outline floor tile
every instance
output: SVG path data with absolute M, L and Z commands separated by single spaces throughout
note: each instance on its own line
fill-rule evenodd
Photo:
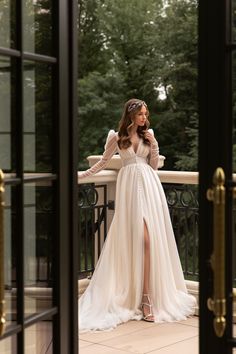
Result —
M 189 318 L 186 320 L 178 322 L 180 324 L 192 326 L 197 327 L 199 326 L 199 317 L 195 316 L 190 318 Z
M 99 343 L 105 340 L 111 339 L 122 335 L 126 335 L 134 332 L 140 330 L 152 327 L 154 323 L 150 323 L 143 321 L 129 321 L 118 326 L 113 330 L 112 331 L 90 332 L 82 334 L 79 335 L 80 340 L 83 340 L 88 341 L 94 343 Z
M 93 345 L 93 343 L 81 340 L 79 340 L 79 349 L 86 347 L 90 345 Z
M 101 344 L 115 348 L 133 353 L 137 353 L 142 354 L 147 353 L 154 350 L 188 339 L 198 335 L 198 329 L 192 326 L 185 326 L 180 324 L 174 323 L 164 323 L 162 324 L 154 324 L 150 327 L 145 329 L 140 330 L 130 334 L 104 341 Z
M 131 354 L 128 352 L 117 349 L 114 349 L 110 347 L 103 346 L 98 344 L 93 344 L 93 345 L 80 349 L 79 354 Z
M 174 344 L 157 350 L 152 351 L 150 354 L 194 354 L 198 354 L 198 336 L 191 338 Z

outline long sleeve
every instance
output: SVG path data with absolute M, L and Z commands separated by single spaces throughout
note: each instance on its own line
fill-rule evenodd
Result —
M 150 148 L 149 163 L 151 167 L 155 170 L 159 169 L 158 168 L 159 152 L 159 148 L 158 143 L 155 138 L 155 142 L 151 144 Z M 154 137 L 154 133 L 152 129 L 149 129 L 149 130 L 152 134 Z
M 104 152 L 102 157 L 97 163 L 87 170 L 82 172 L 78 174 L 78 177 L 81 178 L 87 177 L 95 174 L 105 168 L 108 163 L 111 159 L 113 155 L 117 152 L 117 141 L 116 134 L 114 130 L 110 130 L 107 137 L 106 143 L 104 148 Z

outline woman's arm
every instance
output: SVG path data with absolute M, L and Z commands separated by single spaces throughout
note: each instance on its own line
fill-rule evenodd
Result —
M 145 137 L 149 140 L 151 145 L 150 146 L 149 163 L 151 167 L 155 170 L 159 169 L 158 168 L 159 152 L 159 148 L 158 143 L 154 136 L 154 133 L 152 129 L 149 129 L 147 133 L 146 132 Z
M 112 157 L 117 151 L 117 141 L 116 134 L 114 130 L 110 130 L 107 137 L 106 143 L 104 149 L 105 149 L 102 157 L 97 163 L 87 170 L 82 172 L 79 172 L 78 177 L 80 178 L 84 178 L 93 175 L 98 172 L 105 168 L 108 163 Z

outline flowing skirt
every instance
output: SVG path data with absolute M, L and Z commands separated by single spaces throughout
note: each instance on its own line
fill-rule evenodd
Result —
M 156 322 L 185 320 L 187 316 L 193 314 L 196 305 L 194 297 L 188 294 L 185 283 L 174 236 L 165 195 L 157 173 L 147 164 L 143 163 L 136 164 L 134 163 L 121 168 L 117 179 L 115 213 L 104 245 L 93 276 L 88 287 L 79 300 L 79 326 L 80 332 L 95 330 L 108 330 L 114 328 L 119 324 L 131 320 L 139 320 L 143 318 L 140 308 L 143 290 L 144 260 L 144 220 L 146 223 L 150 241 L 150 292 L 153 304 L 153 310 Z

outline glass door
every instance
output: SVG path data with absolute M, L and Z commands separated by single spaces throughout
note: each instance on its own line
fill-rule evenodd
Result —
M 75 139 L 76 99 L 76 3 L 72 0 L 69 6 L 65 1 L 43 0 L 32 1 L 4 0 L 0 3 L 0 263 L 0 353 L 18 354 L 59 353 L 78 353 L 77 324 L 77 292 L 76 241 L 77 237 L 76 230 L 76 144 Z
M 211 1 L 199 0 L 199 110 L 200 114 L 199 151 L 199 178 L 200 222 L 199 238 L 200 248 L 199 258 L 200 268 L 200 353 L 229 354 L 233 353 L 236 347 L 235 318 L 235 259 L 236 255 L 235 230 L 235 199 L 236 195 L 235 190 L 236 183 L 235 172 L 235 96 L 235 65 L 236 43 L 235 39 L 236 13 L 236 4 L 235 0 L 219 1 Z

